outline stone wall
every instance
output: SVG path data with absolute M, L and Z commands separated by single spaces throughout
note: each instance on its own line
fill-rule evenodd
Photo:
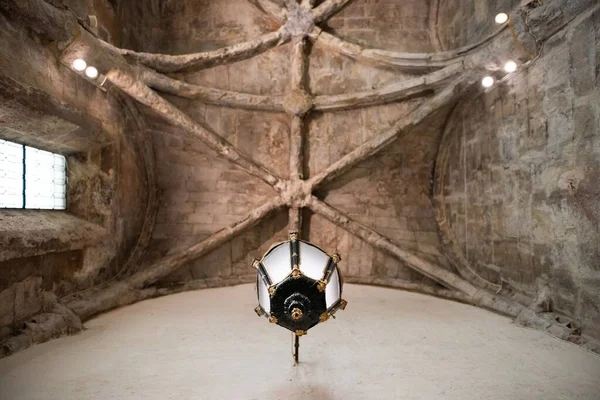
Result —
M 119 93 L 102 91 L 57 61 L 58 50 L 50 43 L 43 43 L 17 21 L 0 12 L 0 97 L 6 100 L 1 107 L 0 132 L 11 132 L 0 137 L 64 154 L 67 158 L 68 180 L 67 211 L 31 210 L 0 210 L 0 340 L 19 331 L 26 319 L 37 313 L 51 309 L 59 298 L 110 279 L 126 266 L 136 246 L 145 221 L 150 186 L 144 156 L 142 134 L 143 122 Z M 105 9 L 108 3 L 98 1 L 75 4 L 78 15 L 99 15 L 100 26 L 111 31 L 111 13 Z
M 495 23 L 495 16 L 499 13 L 504 13 L 508 14 L 516 7 L 520 5 L 521 0 L 437 0 L 437 5 L 435 13 L 435 28 L 432 33 L 439 44 L 442 50 L 451 50 L 474 43 L 482 39 L 496 31 L 500 26 Z
M 156 151 L 158 182 L 161 193 L 157 223 L 147 263 L 197 242 L 240 218 L 275 195 L 271 188 L 226 161 L 218 158 L 202 144 L 154 118 L 150 123 Z M 448 110 L 444 111 L 429 125 L 404 138 L 381 155 L 366 161 L 318 194 L 329 203 L 422 256 L 450 268 L 440 252 L 436 225 L 430 200 L 430 181 L 442 125 Z M 279 27 L 245 0 L 165 2 L 160 10 L 160 30 L 153 30 L 152 38 L 141 50 L 175 54 L 210 50 L 251 39 Z M 327 28 L 345 38 L 373 47 L 405 51 L 430 51 L 429 22 L 429 3 L 425 1 L 378 1 L 356 0 L 328 22 Z M 173 103 L 281 177 L 288 178 L 290 117 L 286 114 L 248 111 L 205 105 L 200 102 L 168 97 Z M 409 113 L 423 99 L 415 99 L 407 102 L 351 111 L 311 114 L 306 132 L 305 176 L 310 177 Z M 287 213 L 283 211 L 168 278 L 166 282 L 173 284 L 198 279 L 253 279 L 252 259 L 260 256 L 273 242 L 287 238 Z M 396 259 L 384 254 L 305 210 L 303 236 L 331 252 L 338 251 L 344 256 L 343 268 L 347 276 L 354 281 L 413 281 L 433 283 L 410 270 Z M 291 47 L 288 43 L 255 58 L 203 71 L 176 75 L 189 82 L 209 87 L 258 94 L 285 94 L 289 88 Z M 367 66 L 316 45 L 311 50 L 309 70 L 310 90 L 315 94 L 333 94 L 372 89 L 411 77 L 397 71 Z
M 60 4 L 64 7 L 68 7 L 73 12 L 82 20 L 88 22 L 90 26 L 98 35 L 102 39 L 110 43 L 118 43 L 122 33 L 122 27 L 121 20 L 116 16 L 116 12 L 113 4 L 115 0 L 55 0 L 48 3 Z
M 160 0 L 149 0 L 147 1 L 114 1 L 115 5 L 115 21 L 118 21 L 118 26 L 120 30 L 120 34 L 114 42 L 119 47 L 142 51 L 154 52 L 156 47 L 153 42 L 162 34 L 160 18 L 162 7 L 160 5 L 168 2 Z
M 440 249 L 438 234 L 430 196 L 432 170 L 442 127 L 448 113 L 444 110 L 426 123 L 403 137 L 376 156 L 368 159 L 319 192 L 319 196 L 332 206 L 344 211 L 350 217 L 367 226 L 371 227 L 397 244 L 440 266 L 450 268 Z M 339 253 L 349 255 L 344 264 L 346 276 L 355 281 L 375 277 L 383 281 L 425 282 L 431 283 L 428 279 L 410 269 L 397 260 L 365 243 L 317 215 L 312 215 L 308 221 L 311 239 L 327 248 L 337 248 Z M 332 162 L 339 156 L 335 148 L 324 154 L 316 147 L 314 157 L 325 159 L 325 164 Z M 331 126 L 333 131 L 352 125 L 352 117 L 346 116 L 347 122 L 335 121 Z M 393 114 L 384 108 L 380 115 L 397 116 L 398 110 Z M 319 137 L 320 129 L 315 129 L 315 136 Z M 363 126 L 371 126 L 370 122 L 362 122 Z
M 430 0 L 387 0 L 383 1 L 361 0 L 354 0 L 351 4 L 323 25 L 328 30 L 347 40 L 370 47 L 399 51 L 414 52 L 428 52 L 432 47 L 429 28 L 430 10 Z
M 439 212 L 455 251 L 482 277 L 497 284 L 502 282 L 532 300 L 543 286 L 549 285 L 552 309 L 581 323 L 584 333 L 600 338 L 600 168 L 600 12 L 596 13 L 554 35 L 544 46 L 541 57 L 503 83 L 482 94 L 459 105 L 452 115 L 440 149 L 436 194 L 441 205 Z

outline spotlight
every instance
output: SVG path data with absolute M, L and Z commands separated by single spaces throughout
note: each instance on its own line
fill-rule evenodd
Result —
M 505 13 L 498 13 L 495 18 L 495 22 L 498 24 L 503 24 L 507 22 L 509 18 L 509 16 Z
M 81 72 L 85 70 L 87 66 L 87 63 L 82 59 L 75 59 L 72 64 L 73 69 L 77 71 Z
M 488 88 L 494 85 L 495 81 L 493 77 L 489 76 L 487 76 L 482 79 L 482 86 L 486 88 Z
M 95 67 L 91 66 L 85 69 L 85 72 L 86 76 L 92 79 L 94 79 L 98 77 L 98 71 Z
M 516 62 L 512 61 L 507 61 L 504 67 L 505 72 L 510 73 L 512 73 L 516 71 L 517 70 L 517 66 Z

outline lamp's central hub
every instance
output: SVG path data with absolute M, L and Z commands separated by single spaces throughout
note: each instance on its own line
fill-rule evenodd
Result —
M 291 318 L 295 321 L 302 319 L 303 315 L 303 314 L 302 310 L 298 308 L 294 308 L 292 311 L 291 316 Z
M 300 293 L 294 293 L 287 298 L 284 303 L 284 308 L 292 321 L 297 322 L 303 319 L 306 314 L 310 313 L 311 307 L 311 303 L 310 299 L 306 296 Z

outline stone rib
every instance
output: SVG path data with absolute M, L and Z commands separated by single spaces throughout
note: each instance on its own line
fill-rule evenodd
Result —
M 312 15 L 315 22 L 321 22 L 326 20 L 330 18 L 344 7 L 349 4 L 352 0 L 327 0 L 311 11 L 311 15 Z
M 308 203 L 308 207 L 313 211 L 377 248 L 391 254 L 399 259 L 418 272 L 430 278 L 450 289 L 458 290 L 470 296 L 474 296 L 478 289 L 470 283 L 451 272 L 422 259 L 392 243 L 389 239 L 345 215 L 341 211 L 337 210 L 313 196 Z
M 284 112 L 283 96 L 270 96 L 250 94 L 205 87 L 184 82 L 155 72 L 149 69 L 144 69 L 140 74 L 140 79 L 148 86 L 161 92 L 185 98 L 194 99 L 213 105 L 251 110 L 255 110 L 275 112 Z
M 251 4 L 267 14 L 276 21 L 282 24 L 286 19 L 287 14 L 286 10 L 270 0 L 248 0 Z
M 442 68 L 455 63 L 463 61 L 465 57 L 471 54 L 487 44 L 503 32 L 507 32 L 505 26 L 480 42 L 451 51 L 431 53 L 410 53 L 368 48 L 354 43 L 349 42 L 317 28 L 313 29 L 311 36 L 317 42 L 341 54 L 362 62 L 370 64 L 390 66 L 413 72 L 426 72 L 432 69 Z M 503 40 L 510 41 L 515 41 L 510 34 L 503 36 Z
M 282 30 L 268 33 L 256 39 L 226 47 L 217 50 L 190 54 L 176 55 L 171 55 L 139 52 L 123 49 L 119 49 L 119 53 L 128 59 L 149 67 L 160 72 L 173 72 L 190 71 L 204 69 L 235 62 L 254 57 L 270 49 L 285 43 L 290 39 L 289 35 Z
M 88 293 L 82 298 L 74 298 L 67 301 L 66 305 L 84 320 L 98 313 L 117 307 L 123 302 L 127 302 L 131 296 L 137 296 L 137 291 L 154 283 L 177 270 L 188 263 L 212 251 L 249 228 L 255 225 L 283 206 L 283 202 L 277 198 L 252 211 L 235 223 L 224 228 L 183 251 L 166 257 L 125 279 Z
M 172 124 L 181 128 L 193 136 L 199 139 L 220 155 L 272 186 L 275 186 L 280 180 L 265 168 L 257 164 L 246 155 L 237 150 L 228 142 L 220 136 L 199 124 L 130 74 L 119 70 L 112 70 L 107 73 L 107 78 L 110 82 L 141 103 L 149 107 L 156 113 Z
M 400 119 L 390 128 L 382 132 L 370 140 L 364 143 L 357 148 L 329 166 L 309 180 L 311 187 L 316 188 L 323 185 L 347 171 L 357 164 L 380 151 L 393 142 L 403 133 L 422 122 L 439 110 L 446 106 L 450 105 L 458 99 L 479 78 L 472 73 L 464 73 L 449 85 L 426 101 L 407 116 Z
M 335 95 L 322 95 L 314 97 L 314 109 L 321 111 L 335 111 L 351 109 L 385 104 L 389 102 L 402 100 L 411 97 L 428 93 L 440 87 L 440 85 L 448 79 L 456 75 L 464 69 L 462 63 L 456 63 L 445 68 L 431 73 L 427 75 L 388 85 L 379 89 L 368 91 Z
M 495 294 L 484 289 L 478 288 L 454 273 L 429 262 L 396 245 L 390 240 L 335 209 L 313 196 L 308 205 L 311 210 L 375 247 L 401 260 L 409 267 L 450 289 L 464 293 L 470 303 L 485 308 L 516 318 L 516 322 L 520 325 L 534 327 L 564 340 L 569 340 L 575 333 L 575 329 L 569 328 L 555 321 L 544 318 L 529 308 L 513 300 Z
M 292 182 L 298 182 L 303 179 L 303 175 L 304 129 L 306 121 L 303 115 L 292 115 L 290 134 L 289 179 Z M 291 67 L 291 90 L 297 92 L 302 96 L 308 98 L 308 83 L 307 79 L 308 59 L 307 38 L 300 38 L 295 41 L 293 48 Z M 297 232 L 301 235 L 302 219 L 302 208 L 290 204 L 288 228 L 290 232 Z

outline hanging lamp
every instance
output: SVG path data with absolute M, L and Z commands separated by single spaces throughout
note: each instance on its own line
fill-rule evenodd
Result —
M 257 270 L 256 290 L 259 304 L 255 309 L 256 315 L 266 317 L 268 321 L 290 330 L 293 335 L 293 352 L 294 362 L 298 363 L 299 338 L 307 333 L 312 327 L 329 319 L 340 309 L 345 309 L 347 303 L 342 297 L 343 280 L 337 264 L 342 260 L 337 253 L 331 256 L 315 245 L 299 239 L 296 231 L 289 234 L 289 240 L 274 245 L 266 252 L 261 260 L 255 259 L 252 266 Z

